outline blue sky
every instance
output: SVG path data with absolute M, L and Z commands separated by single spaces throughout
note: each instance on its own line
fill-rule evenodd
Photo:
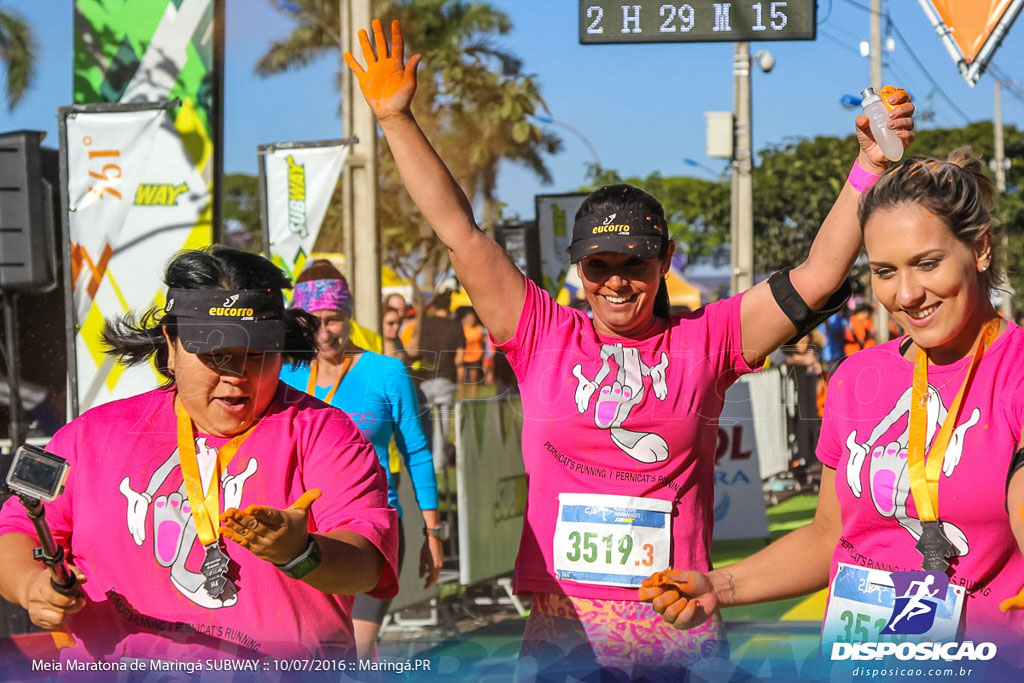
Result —
M 690 157 L 719 171 L 725 161 L 705 157 L 704 111 L 732 109 L 732 43 L 581 46 L 578 42 L 578 0 L 492 0 L 510 16 L 516 29 L 496 42 L 523 58 L 525 71 L 536 75 L 554 119 L 571 125 L 590 141 L 604 166 L 628 174 L 701 175 L 705 172 L 682 163 Z M 253 75 L 253 65 L 272 39 L 286 36 L 292 20 L 272 9 L 267 0 L 226 0 L 225 170 L 255 174 L 258 143 L 340 137 L 338 96 L 334 88 L 337 60 L 331 55 L 297 71 L 263 80 Z M 817 41 L 753 43 L 750 50 L 770 49 L 777 66 L 770 74 L 753 71 L 753 131 L 756 150 L 800 136 L 844 134 L 851 131 L 854 114 L 838 103 L 843 93 L 856 93 L 869 83 L 868 61 L 857 53 L 857 44 L 869 36 L 868 0 L 819 0 Z M 973 90 L 965 84 L 915 0 L 886 0 L 884 6 L 902 40 L 893 31 L 895 50 L 887 54 L 883 80 L 903 85 L 936 116 L 927 126 L 952 127 L 993 117 L 993 80 L 987 73 Z M 20 9 L 39 35 L 42 53 L 36 85 L 14 113 L 0 109 L 0 131 L 28 128 L 48 131 L 48 143 L 56 146 L 56 109 L 71 101 L 72 0 L 3 0 L 3 6 Z M 499 196 L 513 213 L 532 218 L 534 194 L 572 191 L 584 181 L 585 164 L 594 157 L 585 143 L 561 127 L 553 128 L 564 140 L 564 151 L 549 161 L 555 183 L 543 187 L 526 171 L 510 166 L 500 174 Z M 1024 81 L 1024 21 L 1017 21 L 996 56 L 995 63 L 1007 76 Z M 1024 128 L 1024 103 L 1004 89 L 1004 122 Z

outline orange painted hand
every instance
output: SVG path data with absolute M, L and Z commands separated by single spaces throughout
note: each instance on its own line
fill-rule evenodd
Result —
M 643 581 L 638 593 L 639 600 L 650 603 L 656 612 L 668 623 L 681 630 L 689 629 L 702 624 L 718 610 L 718 599 L 708 577 L 700 572 L 668 569 L 654 574 Z
M 905 89 L 886 86 L 878 93 L 889 110 L 890 125 L 902 142 L 904 150 L 911 145 L 915 137 L 913 116 L 915 108 Z M 862 114 L 856 118 L 857 137 L 861 148 L 860 164 L 868 171 L 882 173 L 891 163 L 877 144 L 871 131 L 868 117 Z
M 266 506 L 250 505 L 243 511 L 231 507 L 220 516 L 220 532 L 223 537 L 245 548 L 261 559 L 279 565 L 286 564 L 302 553 L 308 544 L 308 519 L 309 509 L 313 502 L 321 496 L 320 489 L 310 489 L 284 511 Z
M 365 70 L 349 51 L 344 56 L 346 62 L 357 78 L 364 97 L 378 119 L 382 121 L 392 116 L 408 112 L 416 87 L 416 69 L 421 57 L 418 53 L 409 59 L 408 65 L 404 63 L 404 41 L 398 20 L 392 22 L 392 40 L 390 56 L 380 20 L 375 18 L 372 23 L 376 53 L 370 43 L 368 35 L 362 28 L 359 32 L 359 39 L 365 61 L 367 65 Z
M 1022 588 L 1019 593 L 1015 596 L 1002 601 L 1000 604 L 1000 610 L 1004 612 L 1012 610 L 1024 609 L 1024 588 Z

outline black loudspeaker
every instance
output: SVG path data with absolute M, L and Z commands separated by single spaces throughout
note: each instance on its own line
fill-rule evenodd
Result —
M 56 261 L 53 201 L 53 186 L 43 178 L 40 145 L 44 133 L 37 131 L 17 131 L 0 134 L 0 290 L 29 291 L 47 291 L 56 285 Z

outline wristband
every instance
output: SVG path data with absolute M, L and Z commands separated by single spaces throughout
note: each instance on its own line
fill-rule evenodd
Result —
M 322 559 L 321 549 L 314 536 L 310 533 L 308 543 L 306 549 L 295 558 L 286 564 L 282 565 L 274 565 L 286 575 L 294 579 L 300 579 L 318 567 Z
M 859 163 L 856 159 L 849 173 L 847 180 L 852 187 L 862 194 L 866 192 L 879 180 L 881 176 L 867 171 Z

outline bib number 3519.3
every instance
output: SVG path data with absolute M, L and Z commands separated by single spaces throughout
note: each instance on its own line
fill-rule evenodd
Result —
M 668 568 L 670 560 L 671 536 L 671 503 L 663 500 L 623 496 L 561 493 L 559 497 L 559 508 L 554 540 L 554 570 L 559 579 L 602 585 L 635 587 L 653 573 Z

